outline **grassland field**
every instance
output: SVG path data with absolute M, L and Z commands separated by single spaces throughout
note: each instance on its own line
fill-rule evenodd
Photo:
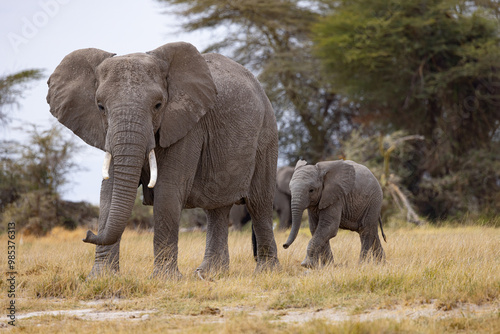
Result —
M 206 233 L 200 231 L 179 234 L 179 268 L 184 277 L 174 282 L 150 277 L 153 269 L 153 233 L 125 230 L 121 243 L 120 274 L 107 275 L 90 280 L 86 279 L 93 263 L 95 247 L 81 242 L 86 230 L 80 229 L 70 231 L 57 228 L 43 238 L 16 235 L 16 277 L 15 284 L 16 326 L 8 325 L 7 308 L 9 304 L 7 275 L 0 281 L 2 313 L 0 317 L 0 332 L 47 333 L 139 333 L 157 332 L 188 333 L 430 333 L 456 332 L 500 333 L 500 229 L 488 226 L 446 226 L 440 227 L 399 224 L 385 229 L 387 243 L 382 242 L 388 259 L 384 266 L 370 262 L 358 264 L 360 241 L 357 233 L 342 231 L 330 242 L 336 263 L 316 270 L 306 270 L 300 266 L 310 237 L 309 229 L 303 228 L 294 244 L 287 251 L 280 246 L 287 238 L 287 232 L 275 232 L 281 271 L 254 273 L 255 263 L 252 255 L 250 231 L 231 231 L 229 236 L 230 270 L 203 281 L 193 272 L 203 259 Z M 7 268 L 7 234 L 2 234 L 0 240 L 3 251 L 0 255 L 1 268 Z

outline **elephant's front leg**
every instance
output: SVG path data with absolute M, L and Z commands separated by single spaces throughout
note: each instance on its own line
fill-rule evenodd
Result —
M 154 203 L 154 221 L 155 219 L 153 245 L 154 243 L 154 267 L 153 276 L 177 279 L 182 277 L 177 265 L 178 253 L 179 224 L 182 207 L 181 201 L 176 199 L 173 194 L 168 195 L 156 189 Z M 162 186 L 157 184 L 158 189 Z
M 94 264 L 88 277 L 91 278 L 110 272 L 115 273 L 119 272 L 119 260 L 120 238 L 115 244 L 106 246 L 97 245 L 96 248 Z M 105 227 L 109 212 L 111 201 L 111 196 L 113 188 L 113 169 L 114 171 L 113 160 L 111 163 L 109 170 L 109 180 L 102 180 L 100 195 L 100 207 L 98 229 L 98 234 L 102 233 Z
M 325 209 L 317 212 L 311 210 L 309 211 L 310 217 L 309 221 L 312 237 L 308 245 L 307 250 L 306 257 L 301 264 L 303 267 L 310 268 L 315 268 L 319 266 L 320 262 L 324 264 L 333 263 L 333 257 L 329 242 L 330 239 L 336 236 L 340 225 L 341 213 L 342 212 L 340 204 L 335 204 Z
M 318 246 L 318 251 L 312 253 L 315 258 L 310 260 L 310 264 L 304 262 L 303 265 L 308 266 L 312 266 L 320 264 L 326 265 L 334 262 L 333 256 L 330 245 L 329 238 L 323 245 Z M 309 208 L 308 211 L 309 228 L 312 236 L 314 236 L 318 225 L 319 217 L 319 210 L 316 208 Z
M 207 225 L 206 246 L 204 258 L 202 263 L 196 270 L 202 277 L 211 272 L 226 271 L 229 269 L 228 233 L 229 219 L 229 214 L 231 206 L 224 207 L 205 211 L 207 215 Z

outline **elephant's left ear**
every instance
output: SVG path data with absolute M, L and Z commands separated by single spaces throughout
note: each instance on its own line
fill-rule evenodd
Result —
M 320 162 L 316 165 L 320 174 L 323 178 L 323 189 L 318 207 L 321 209 L 327 208 L 351 192 L 354 186 L 355 178 L 355 171 L 353 166 L 341 160 L 337 161 Z
M 205 60 L 195 47 L 188 43 L 179 42 L 166 44 L 148 53 L 162 61 L 161 67 L 165 69 L 168 88 L 168 99 L 167 103 L 160 127 L 160 146 L 167 147 L 173 144 L 186 135 L 206 112 L 214 107 L 217 94 L 216 86 L 214 82 L 209 68 Z

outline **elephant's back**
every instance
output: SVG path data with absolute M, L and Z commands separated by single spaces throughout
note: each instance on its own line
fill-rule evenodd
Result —
M 242 106 L 248 107 L 244 109 L 251 112 L 253 114 L 246 117 L 255 120 L 264 118 L 266 114 L 274 114 L 271 104 L 261 85 L 251 72 L 238 63 L 222 55 L 213 53 L 203 54 L 203 56 L 207 62 L 218 91 L 217 103 L 219 106 L 217 113 L 223 112 L 236 113 L 241 112 Z
M 356 177 L 354 187 L 354 193 L 358 194 L 364 198 L 368 197 L 373 199 L 378 198 L 382 199 L 382 190 L 379 182 L 370 169 L 365 166 L 349 160 L 344 161 L 354 167 Z

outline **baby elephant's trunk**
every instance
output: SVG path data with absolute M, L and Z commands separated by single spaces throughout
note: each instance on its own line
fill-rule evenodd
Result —
M 283 245 L 286 250 L 295 240 L 298 234 L 300 227 L 302 218 L 302 214 L 306 207 L 303 203 L 305 198 L 297 195 L 292 192 L 291 210 L 292 212 L 292 228 L 289 236 L 287 240 Z

